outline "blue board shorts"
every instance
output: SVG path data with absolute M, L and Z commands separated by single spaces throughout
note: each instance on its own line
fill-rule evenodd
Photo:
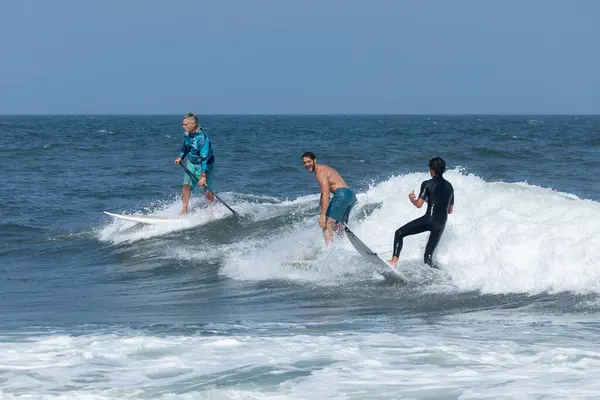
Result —
M 201 175 L 201 164 L 193 164 L 188 160 L 186 160 L 186 166 L 188 170 L 198 178 L 197 180 L 192 180 L 188 173 L 184 171 L 183 185 L 190 185 L 191 189 L 193 189 L 198 185 L 198 181 Z M 208 187 L 211 191 L 213 190 L 214 166 L 214 162 L 207 165 L 206 178 L 206 182 Z M 202 189 L 207 190 L 207 188 L 205 187 Z
M 348 188 L 339 188 L 334 192 L 334 196 L 330 201 L 329 205 L 327 209 L 326 216 L 331 218 L 338 223 L 348 223 L 349 214 L 351 210 L 356 203 L 356 197 L 353 191 Z

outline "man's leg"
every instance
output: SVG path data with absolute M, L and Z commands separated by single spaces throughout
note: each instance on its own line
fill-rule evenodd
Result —
M 440 269 L 434 265 L 432 257 L 433 253 L 439 242 L 444 229 L 440 230 L 432 230 L 429 237 L 425 250 L 424 257 L 424 263 L 428 265 L 433 268 Z
M 182 198 L 183 208 L 181 214 L 182 215 L 183 215 L 187 214 L 188 210 L 188 206 L 190 198 L 191 189 L 190 185 L 183 185 L 182 190 Z
M 205 186 L 204 191 L 204 195 L 207 200 L 212 203 L 216 200 L 212 191 L 213 190 L 214 172 L 215 163 L 214 162 L 210 164 L 209 163 L 206 173 L 206 181 L 207 187 L 211 189 L 209 191 Z
M 341 224 L 339 223 L 334 223 L 333 228 L 333 230 L 338 236 L 343 237 L 344 235 L 344 230 Z
M 191 195 L 191 191 L 196 182 L 187 172 L 184 172 L 183 176 L 182 199 L 183 206 L 182 210 L 181 215 L 186 215 L 188 212 L 188 208 L 189 202 Z M 194 173 L 194 165 L 189 160 L 185 160 L 185 165 L 188 171 L 193 175 Z
M 328 217 L 327 218 L 326 223 L 326 227 L 323 231 L 324 240 L 325 240 L 326 247 L 329 247 L 333 242 L 333 226 L 335 222 L 332 218 Z
M 214 194 L 209 190 L 205 190 L 205 192 L 204 194 L 206 199 L 211 203 L 215 201 Z
M 345 231 L 344 230 L 343 225 L 348 223 L 349 217 L 349 215 L 356 203 L 356 197 L 352 191 L 352 195 L 347 201 L 348 205 L 344 211 L 341 220 L 333 226 L 335 231 L 338 235 L 343 237 L 345 235 Z
M 417 234 L 430 230 L 430 222 L 428 216 L 424 216 L 409 222 L 400 228 L 395 232 L 393 251 L 393 255 L 392 260 L 388 261 L 394 268 L 398 264 L 399 256 L 403 246 L 403 239 L 404 237 Z

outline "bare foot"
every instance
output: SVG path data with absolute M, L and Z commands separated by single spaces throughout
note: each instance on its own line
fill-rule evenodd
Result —
M 390 266 L 394 268 L 396 268 L 397 267 L 398 259 L 399 261 L 398 257 L 395 257 L 395 255 L 392 259 L 387 261 Z

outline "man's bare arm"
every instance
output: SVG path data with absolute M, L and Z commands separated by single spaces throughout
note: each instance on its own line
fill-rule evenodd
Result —
M 425 201 L 425 200 L 421 198 L 417 198 L 415 201 L 415 199 L 411 199 L 412 204 L 416 207 L 419 208 L 421 208 L 423 205 Z
M 413 190 L 410 194 L 409 192 L 409 199 L 414 206 L 418 208 L 421 208 L 425 200 L 422 198 L 417 198 Z
M 321 210 L 321 215 L 325 215 L 329 204 L 330 197 L 330 193 L 328 177 L 325 173 L 317 174 L 317 179 L 320 186 L 321 192 L 320 204 Z

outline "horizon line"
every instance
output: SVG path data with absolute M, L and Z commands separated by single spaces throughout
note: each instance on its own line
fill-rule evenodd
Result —
M 509 113 L 206 113 L 208 114 L 194 113 L 198 116 L 210 117 L 215 116 L 308 116 L 312 117 L 317 116 L 422 116 L 518 116 L 600 116 L 600 113 Z M 184 116 L 185 112 L 181 113 L 82 113 L 14 113 L 6 114 L 0 113 L 0 117 L 23 116 L 43 117 L 48 116 Z

